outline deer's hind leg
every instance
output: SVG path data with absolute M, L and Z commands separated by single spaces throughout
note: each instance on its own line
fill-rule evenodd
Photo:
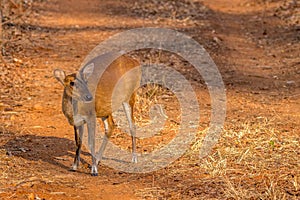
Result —
M 97 162 L 100 162 L 102 160 L 103 154 L 106 148 L 108 141 L 108 140 L 111 136 L 114 129 L 114 124 L 113 120 L 112 115 L 108 115 L 110 116 L 104 117 L 103 116 L 102 120 L 104 124 L 105 133 L 100 149 L 98 153 L 97 151 L 97 160 L 98 158 Z
M 129 125 L 132 142 L 132 161 L 133 163 L 137 163 L 136 145 L 136 129 L 134 121 L 133 112 L 134 105 L 136 96 L 136 94 L 134 93 L 131 98 L 129 102 L 129 105 L 127 102 L 123 102 L 123 108 L 125 112 L 128 122 Z

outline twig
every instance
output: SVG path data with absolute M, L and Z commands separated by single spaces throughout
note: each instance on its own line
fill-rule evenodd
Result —
M 15 8 L 19 8 L 20 6 L 13 1 L 14 0 L 9 0 L 14 6 Z
M 14 190 L 15 190 L 24 184 L 32 182 L 39 182 L 46 183 L 46 181 L 38 179 L 33 179 L 35 180 L 26 180 L 22 181 L 15 185 L 17 186 L 14 186 Z

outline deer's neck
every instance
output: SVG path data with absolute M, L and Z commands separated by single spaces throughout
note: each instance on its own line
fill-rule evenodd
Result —
M 77 114 L 78 107 L 77 102 L 76 100 L 71 97 L 72 96 L 67 95 L 66 91 L 64 91 L 62 101 L 62 110 L 65 116 L 68 120 L 70 124 L 70 125 L 74 125 L 74 115 Z

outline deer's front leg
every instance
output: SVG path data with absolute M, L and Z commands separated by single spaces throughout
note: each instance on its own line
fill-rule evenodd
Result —
M 82 124 L 81 126 L 78 127 L 74 126 L 74 131 L 76 146 L 77 147 L 76 152 L 75 159 L 74 157 L 74 162 L 71 168 L 71 171 L 76 171 L 79 165 L 80 161 L 80 155 L 82 144 L 83 128 L 84 128 Z
M 96 116 L 92 116 L 88 119 L 87 123 L 88 133 L 88 144 L 91 152 L 92 160 L 92 164 L 91 175 L 94 176 L 98 176 L 97 162 L 95 150 L 95 141 L 96 123 Z

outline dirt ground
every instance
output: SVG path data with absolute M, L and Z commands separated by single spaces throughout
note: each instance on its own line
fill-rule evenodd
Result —
M 0 110 L 1 114 L 0 131 L 0 199 L 248 199 L 300 199 L 300 100 L 300 3 L 295 0 L 181 0 L 175 1 L 159 0 L 81 0 L 41 0 L 33 1 L 1 0 L 2 14 L 0 80 Z M 167 167 L 151 173 L 133 174 L 122 172 L 100 164 L 98 177 L 91 177 L 88 163 L 92 162 L 86 150 L 83 157 L 87 163 L 82 164 L 77 173 L 68 171 L 73 161 L 75 145 L 72 127 L 68 124 L 61 111 L 62 86 L 53 78 L 52 72 L 56 67 L 71 72 L 76 71 L 87 54 L 98 44 L 116 33 L 139 27 L 162 27 L 174 29 L 190 36 L 204 46 L 218 66 L 226 87 L 227 103 L 227 113 L 224 129 L 218 143 L 208 157 L 199 160 L 199 150 L 201 146 L 201 140 L 207 131 L 211 107 L 209 95 L 200 75 L 188 71 L 184 73 L 195 86 L 202 114 L 197 139 L 183 156 Z M 138 152 L 152 151 L 156 145 L 167 143 L 175 135 L 167 126 L 159 140 L 154 138 L 146 140 L 138 139 Z M 129 138 L 120 134 L 113 135 L 112 140 L 122 146 L 130 146 Z M 169 58 L 162 56 L 160 62 L 170 62 Z M 176 62 L 179 66 L 184 62 Z

